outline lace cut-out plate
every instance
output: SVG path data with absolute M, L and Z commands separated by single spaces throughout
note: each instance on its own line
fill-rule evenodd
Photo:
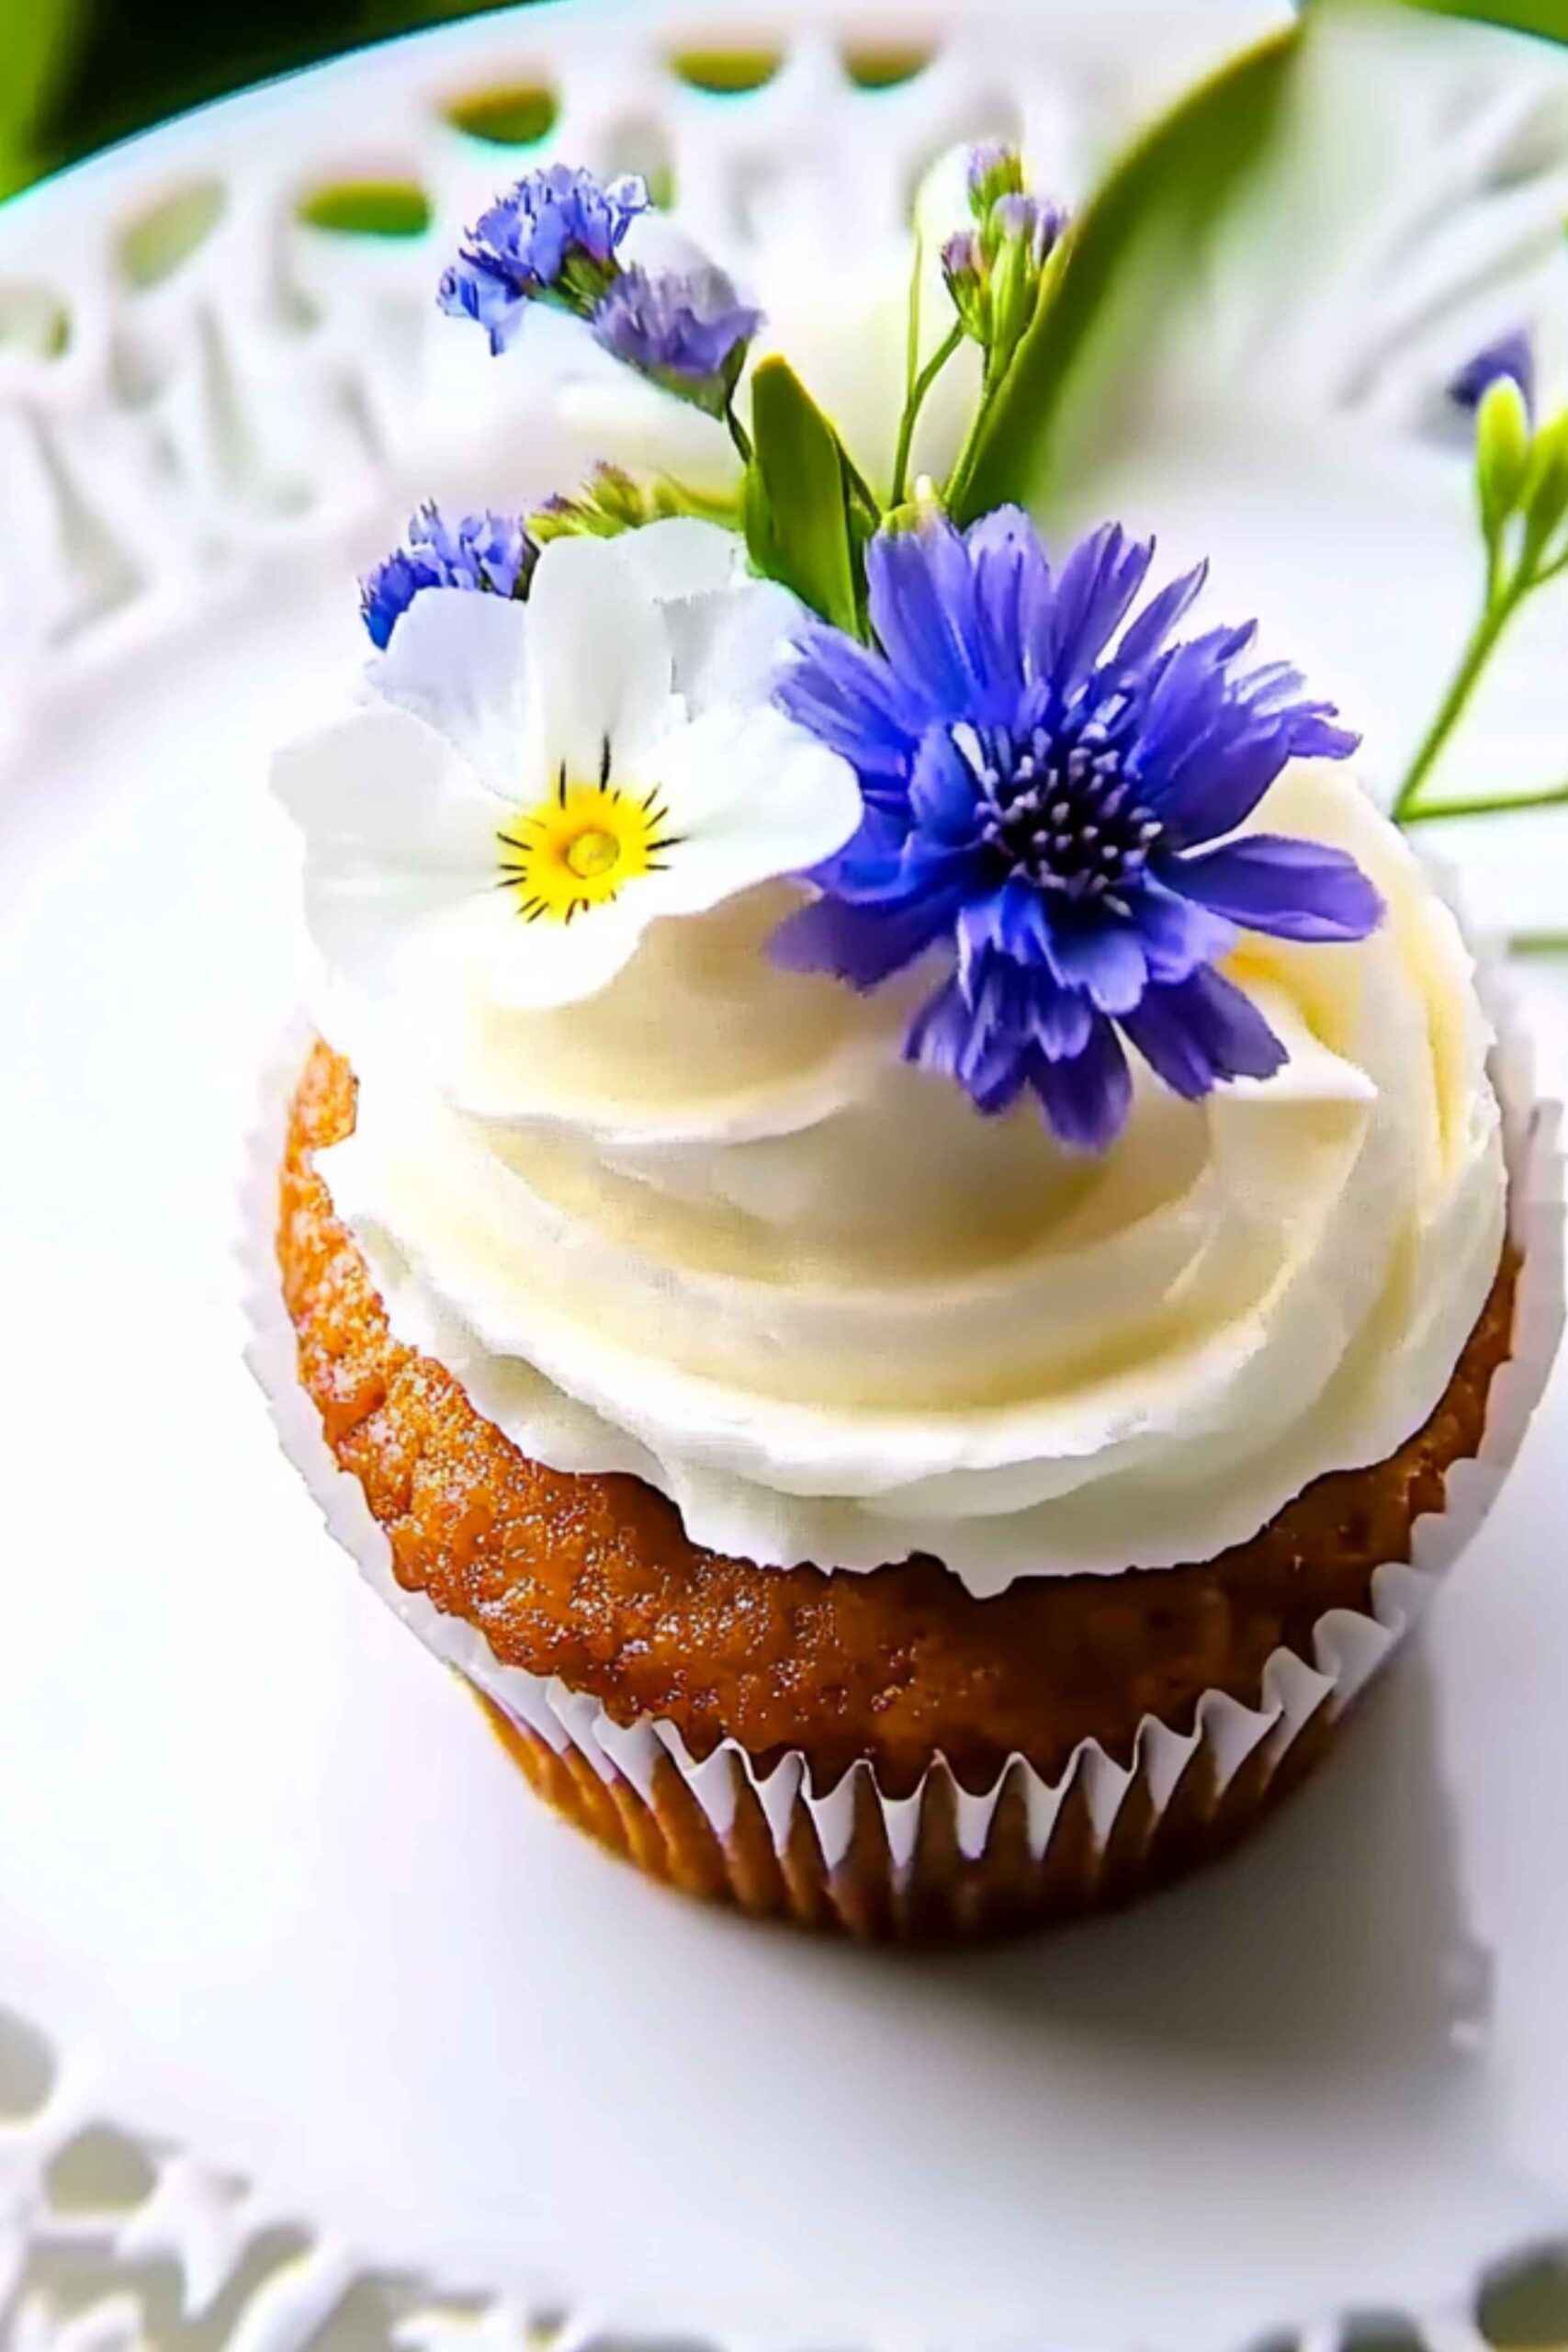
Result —
M 14 1010 L 0 1053 L 7 1512 L 0 1575 L 0 2334 L 28 2352 L 610 2343 L 813 2347 L 1218 2346 L 1290 2326 L 1373 2335 L 1410 2312 L 1434 2346 L 1568 2334 L 1548 2248 L 1568 2237 L 1561 1695 L 1568 1651 L 1560 1379 L 1500 1508 L 1407 1665 L 1288 1818 L 1215 1879 L 1055 1942 L 950 1962 L 875 1962 L 699 1912 L 620 1871 L 538 1812 L 469 1709 L 329 1544 L 250 1384 L 231 1238 L 255 1079 L 301 986 L 293 842 L 264 793 L 267 744 L 322 706 L 361 651 L 350 582 L 420 497 L 529 497 L 592 455 L 544 415 L 530 364 L 498 370 L 430 301 L 445 247 L 520 155 L 657 164 L 694 232 L 761 277 L 789 265 L 754 241 L 771 212 L 894 240 L 920 167 L 956 137 L 1021 126 L 1068 188 L 1157 94 L 1272 17 L 1263 6 L 1197 8 L 1174 51 L 1167 6 L 1062 5 L 942 28 L 914 8 L 727 8 L 728 82 L 709 10 L 530 6 L 373 51 L 182 121 L 0 209 L 0 998 Z M 1374 700 L 1385 751 L 1413 720 L 1420 673 L 1389 644 L 1387 580 L 1350 578 L 1335 526 L 1377 492 L 1413 634 L 1446 627 L 1469 594 L 1462 458 L 1438 430 L 1444 371 L 1506 313 L 1546 314 L 1568 171 L 1568 100 L 1548 64 L 1490 46 L 1422 90 L 1432 180 L 1369 247 L 1320 401 L 1357 418 L 1355 462 L 1270 485 L 1318 518 L 1282 567 L 1257 512 L 1231 532 L 1237 599 L 1277 592 L 1346 699 Z M 1536 756 L 1530 695 L 1551 697 L 1550 628 L 1484 727 L 1486 761 L 1517 774 Z M 1482 875 L 1495 912 L 1550 885 L 1516 833 Z M 1532 979 L 1550 1089 L 1568 1078 L 1568 990 Z M 1196 493 L 1169 496 L 1172 559 Z

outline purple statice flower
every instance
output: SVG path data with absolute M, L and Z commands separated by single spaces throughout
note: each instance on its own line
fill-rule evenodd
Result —
M 971 210 L 976 219 L 985 220 L 998 198 L 1023 190 L 1022 157 L 1016 144 L 998 140 L 985 140 L 971 145 L 965 159 L 966 189 Z
M 1448 387 L 1450 398 L 1461 407 L 1473 413 L 1491 383 L 1502 376 L 1517 382 L 1528 413 L 1534 414 L 1535 365 L 1532 339 L 1528 330 L 1519 326 L 1480 350 L 1453 378 Z
M 492 353 L 499 355 L 515 336 L 531 301 L 547 300 L 586 318 L 618 271 L 616 253 L 633 220 L 649 206 L 646 183 L 634 175 L 605 183 L 589 171 L 558 163 L 528 174 L 479 218 L 440 283 L 438 305 L 450 315 L 471 317 L 488 331 Z
M 991 228 L 998 240 L 1015 239 L 1024 244 L 1032 266 L 1039 270 L 1060 240 L 1068 217 L 1064 207 L 1024 192 L 1016 192 L 998 198 L 990 215 Z
M 728 276 L 713 265 L 705 265 L 687 271 L 652 275 L 636 266 L 619 274 L 609 285 L 591 321 L 592 334 L 605 349 L 676 394 L 715 414 L 722 414 L 731 396 L 750 340 L 761 322 L 761 312 L 741 302 Z
M 1124 1036 L 1172 1089 L 1194 1100 L 1231 1077 L 1268 1078 L 1286 1055 L 1251 1000 L 1213 968 L 1244 926 L 1303 942 L 1355 941 L 1381 920 L 1379 895 L 1345 854 L 1263 831 L 1234 836 L 1292 756 L 1345 757 L 1356 743 L 1284 662 L 1235 671 L 1253 625 L 1168 641 L 1207 576 L 1203 565 L 1161 589 L 1130 622 L 1154 549 L 1108 524 L 1086 537 L 1055 571 L 1027 515 L 1004 507 L 960 533 L 944 516 L 877 536 L 866 551 L 870 614 L 880 650 L 820 624 L 808 625 L 775 693 L 784 710 L 851 761 L 860 776 L 865 814 L 848 845 L 810 876 L 821 894 L 781 925 L 772 952 L 788 968 L 829 971 L 866 989 L 929 954 L 942 953 L 948 968 L 908 1030 L 906 1058 L 959 1080 L 982 1112 L 1002 1112 L 1028 1090 L 1057 1138 L 1075 1148 L 1104 1148 L 1124 1124 L 1132 1091 Z
M 361 581 L 361 612 L 368 633 L 378 650 L 386 648 L 398 621 L 420 592 L 434 585 L 483 591 L 511 597 L 525 594 L 539 550 L 520 519 L 487 511 L 466 515 L 455 524 L 448 523 L 434 503 L 426 503 L 411 519 L 406 540 Z

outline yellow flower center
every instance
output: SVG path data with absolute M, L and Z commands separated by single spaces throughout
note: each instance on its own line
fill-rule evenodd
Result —
M 519 812 L 499 833 L 501 887 L 516 892 L 519 913 L 531 922 L 544 918 L 568 923 L 579 913 L 614 899 L 626 883 L 661 869 L 660 853 L 676 845 L 677 838 L 667 831 L 668 814 L 655 786 L 640 797 L 630 796 L 610 782 L 608 757 L 599 781 L 571 783 L 563 765 L 554 794 Z
M 622 854 L 620 841 L 610 831 L 593 828 L 579 834 L 568 843 L 564 854 L 566 862 L 573 874 L 583 879 L 595 879 L 608 873 L 619 861 Z

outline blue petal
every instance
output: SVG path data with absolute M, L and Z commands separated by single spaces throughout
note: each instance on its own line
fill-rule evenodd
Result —
M 1291 940 L 1308 942 L 1351 942 L 1367 936 L 1382 920 L 1384 904 L 1376 890 L 1348 854 L 1313 842 L 1270 834 L 1255 834 L 1192 856 L 1171 861 L 1160 869 L 1166 884 L 1236 923 Z
M 1204 586 L 1210 567 L 1205 560 L 1156 593 L 1142 613 L 1124 631 L 1111 666 L 1122 673 L 1144 668 L 1163 647 L 1172 628 L 1182 618 Z
M 825 897 L 800 909 L 784 920 L 770 938 L 768 952 L 773 961 L 782 968 L 804 972 L 829 972 L 862 990 L 871 989 L 914 960 L 952 927 L 957 906 L 956 899 L 925 900 L 895 911 L 852 907 Z
M 944 516 L 922 522 L 918 528 L 880 532 L 867 549 L 866 565 L 870 616 L 877 637 L 907 692 L 923 699 L 931 717 L 968 715 L 984 674 L 975 579 L 962 537 Z
M 1027 1074 L 1029 1058 L 1026 1042 L 1005 1031 L 989 1030 L 976 1016 L 955 979 L 951 979 L 919 1011 L 910 1027 L 904 1048 L 905 1060 L 958 1080 L 983 1112 L 994 1114 L 1006 1109 L 1020 1094 Z
M 1232 707 L 1195 739 L 1156 789 L 1145 788 L 1145 798 L 1168 826 L 1172 845 L 1184 847 L 1211 841 L 1232 831 L 1250 815 L 1285 766 L 1290 754 L 1286 733 L 1272 721 L 1253 726 Z
M 1004 698 L 1007 689 L 1014 695 L 1030 680 L 1047 648 L 1053 589 L 1051 569 L 1035 526 L 1021 508 L 1006 505 L 988 514 L 969 527 L 964 541 L 974 571 L 978 649 L 987 692 L 986 709 L 974 715 L 1002 719 L 1012 715 Z
M 976 841 L 977 793 L 974 777 L 945 727 L 932 727 L 922 737 L 909 780 L 909 800 L 912 818 L 940 842 L 966 846 Z
M 1081 992 L 1060 989 L 1043 972 L 1032 976 L 1028 1023 L 1034 1041 L 1048 1061 L 1071 1060 L 1084 1052 L 1098 1020 L 1087 996 Z
M 1213 970 L 1201 969 L 1176 986 L 1151 989 L 1135 1012 L 1123 1020 L 1124 1032 L 1167 1085 L 1189 1101 L 1209 1093 L 1219 1080 L 1242 1076 L 1266 1080 L 1287 1060 L 1285 1050 L 1260 1013 L 1242 991 Z
M 1109 917 L 1097 921 L 1090 917 L 1073 923 L 1062 919 L 1052 923 L 1050 958 L 1055 977 L 1066 987 L 1084 989 L 1100 1012 L 1116 1016 L 1136 1005 L 1148 981 L 1147 961 L 1137 932 L 1129 922 Z
M 1032 1063 L 1028 1080 L 1041 1104 L 1048 1125 L 1058 1140 L 1071 1149 L 1100 1152 L 1113 1141 L 1124 1125 L 1131 1100 L 1131 1076 L 1123 1051 L 1109 1021 L 1095 1022 L 1082 1053 L 1068 1060 L 1048 1061 L 1042 1056 Z
M 799 661 L 784 669 L 773 692 L 777 707 L 852 762 L 863 777 L 904 780 L 927 714 L 915 708 L 886 662 L 835 628 L 812 624 L 798 639 Z
M 1135 917 L 1151 981 L 1166 985 L 1184 979 L 1202 965 L 1217 961 L 1235 945 L 1236 934 L 1234 926 L 1196 903 L 1173 894 L 1150 874 L 1135 902 Z
M 1047 916 L 1037 890 L 1016 876 L 979 899 L 971 899 L 959 914 L 956 926 L 961 974 L 967 981 L 979 959 L 991 955 L 1019 972 L 1021 985 L 1037 978 L 1051 986 L 1052 938 Z
M 1050 667 L 1059 692 L 1066 695 L 1087 676 L 1127 612 L 1145 579 L 1154 551 L 1154 540 L 1129 543 L 1120 525 L 1105 525 L 1081 541 L 1068 557 L 1056 582 L 1053 608 Z

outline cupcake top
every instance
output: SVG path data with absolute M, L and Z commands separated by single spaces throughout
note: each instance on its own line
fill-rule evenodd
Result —
M 728 432 L 742 469 L 733 501 L 610 472 L 529 516 L 422 514 L 363 593 L 375 655 L 353 707 L 279 758 L 278 788 L 306 834 L 306 916 L 323 965 L 321 1023 L 360 1078 L 356 1131 L 321 1162 L 333 1200 L 368 1254 L 397 1335 L 439 1357 L 522 1452 L 559 1470 L 635 1473 L 674 1500 L 694 1542 L 763 1564 L 863 1569 L 927 1553 L 982 1595 L 1020 1577 L 1168 1567 L 1243 1543 L 1314 1477 L 1391 1454 L 1438 1401 L 1497 1271 L 1506 1207 L 1501 1140 L 1471 960 L 1449 907 L 1343 764 L 1357 742 L 1288 663 L 1256 659 L 1252 626 L 1190 625 L 1206 569 L 1159 581 L 1152 546 L 1112 524 L 1050 551 L 1020 505 L 983 505 L 976 481 L 1028 473 L 1031 401 L 1015 391 L 1049 339 L 1073 225 L 1025 186 L 1016 152 L 989 146 L 969 158 L 966 226 L 942 250 L 952 325 L 910 384 L 888 482 L 873 484 L 783 358 L 751 359 L 760 314 L 712 267 L 654 274 L 628 258 L 647 192 L 552 165 L 482 217 L 440 289 L 504 354 L 541 302 L 575 316 L 613 359 Z M 907 480 L 924 392 L 964 344 L 979 345 L 977 413 L 940 487 Z

